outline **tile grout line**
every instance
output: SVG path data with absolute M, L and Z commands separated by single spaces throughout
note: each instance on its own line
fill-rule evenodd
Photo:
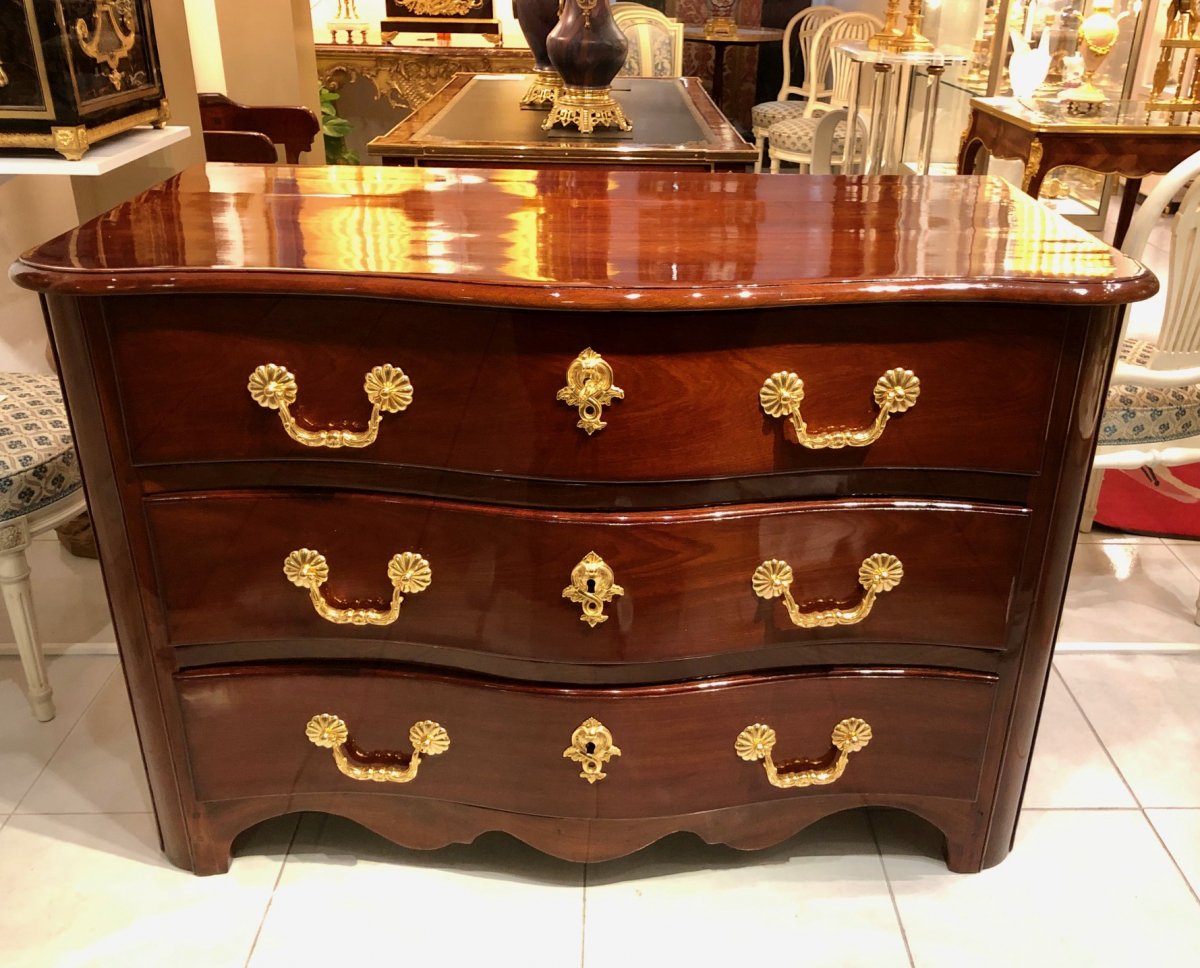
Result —
M 889 875 L 871 810 L 867 808 L 866 813 L 867 822 L 877 851 L 877 855 L 891 901 L 910 967 L 915 968 L 915 961 L 907 935 L 894 890 Z
M 1125 807 L 1111 806 L 1084 807 L 1078 806 L 1040 807 L 1026 807 L 1021 807 L 1021 813 L 1048 812 L 1137 812 L 1143 809 L 1138 806 L 1129 806 Z
M 1061 671 L 1055 662 L 1052 667 L 1056 675 L 1096 741 L 1099 745 L 1108 761 L 1122 782 L 1137 808 L 1142 811 L 1143 807 L 1140 800 L 1101 737 Z
M 271 907 L 289 857 L 298 836 L 303 814 L 296 816 L 293 831 L 286 849 L 269 896 L 261 919 L 251 944 L 243 968 L 249 968 L 252 958 Z
M 1164 840 L 1140 799 L 1134 791 L 1090 719 L 1056 664 L 1054 670 L 1084 719 L 1087 725 L 1134 800 L 1140 813 L 1181 878 L 1185 886 L 1196 901 L 1200 905 L 1200 895 L 1187 877 L 1175 856 Z
M 1193 578 L 1200 580 L 1200 576 L 1192 569 L 1191 565 L 1180 556 L 1175 550 L 1176 545 L 1168 544 L 1164 542 L 1164 546 L 1168 548 L 1176 559 Z
M 86 716 L 114 675 L 122 671 L 119 660 L 115 667 L 101 683 L 76 720 L 67 731 L 51 753 L 45 760 L 37 774 L 15 804 L 12 810 L 12 815 L 16 814 L 31 790 L 35 787 L 37 783 L 55 757 Z
M 34 813 L 21 813 L 21 817 L 60 817 L 83 816 L 154 816 L 153 810 L 125 810 L 77 811 L 50 811 Z M 18 816 L 15 811 L 12 816 Z
M 1143 808 L 1142 814 L 1155 837 L 1162 847 L 1180 876 L 1183 882 L 1199 906 L 1200 904 L 1200 895 L 1190 881 L 1154 823 Z
M 586 946 L 587 890 L 588 885 L 587 878 L 590 864 L 585 863 L 582 878 L 581 926 L 580 968 L 585 968 Z

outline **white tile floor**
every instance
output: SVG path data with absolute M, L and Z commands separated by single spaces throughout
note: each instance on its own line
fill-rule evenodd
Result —
M 243 839 L 229 875 L 201 879 L 172 868 L 161 855 L 119 667 L 113 650 L 98 567 L 63 554 L 52 538 L 37 541 L 32 556 L 43 637 L 58 654 L 49 661 L 60 715 L 48 725 L 34 722 L 22 697 L 17 658 L 0 654 L 0 967 L 7 968 L 244 968 L 375 965 L 626 968 L 672 962 L 694 968 L 768 964 L 830 966 L 1173 968 L 1200 965 L 1200 628 L 1191 622 L 1200 576 L 1200 544 L 1100 533 L 1083 536 L 1076 558 L 1015 850 L 1000 866 L 978 875 L 950 875 L 941 860 L 940 835 L 904 813 L 859 811 L 828 818 L 780 846 L 750 855 L 676 835 L 623 860 L 583 867 L 550 859 L 501 834 L 428 854 L 398 848 L 344 820 L 313 815 L 272 820 Z M 11 638 L 0 619 L 0 643 Z M 1152 267 L 1166 253 L 1150 251 Z

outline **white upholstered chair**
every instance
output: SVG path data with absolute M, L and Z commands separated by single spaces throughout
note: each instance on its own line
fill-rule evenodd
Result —
M 814 40 L 820 28 L 830 20 L 843 14 L 837 7 L 826 5 L 808 7 L 791 18 L 785 28 L 783 40 L 783 79 L 776 100 L 755 104 L 752 109 L 752 131 L 757 151 L 755 172 L 761 172 L 767 132 L 771 125 L 790 118 L 803 116 L 809 101 L 827 98 L 831 90 L 827 84 L 829 72 L 828 50 L 815 49 Z M 792 55 L 793 47 L 798 47 L 805 73 L 804 86 L 795 85 L 792 79 L 793 64 Z
M 871 14 L 844 14 L 826 22 L 818 31 L 813 43 L 814 49 L 827 49 L 829 69 L 833 75 L 827 101 L 809 99 L 802 116 L 779 121 L 768 128 L 767 139 L 772 173 L 779 173 L 781 162 L 787 161 L 805 168 L 811 163 L 815 134 L 822 115 L 838 109 L 848 108 L 856 64 L 848 55 L 836 49 L 839 43 L 852 40 L 867 40 L 882 28 L 882 22 Z M 833 153 L 835 158 L 845 152 L 845 124 L 833 132 Z
M 662 77 L 676 77 L 682 74 L 683 40 L 683 24 L 642 3 L 614 3 L 611 8 L 615 23 L 626 37 L 629 44 L 626 60 L 619 73 L 625 76 Z
M 809 167 L 809 174 L 833 174 L 834 165 L 842 162 L 844 155 L 844 141 L 845 123 L 850 111 L 844 107 L 821 116 L 813 137 Z M 865 125 L 860 117 L 859 122 L 859 136 L 864 139 L 867 133 Z
M 0 589 L 11 623 L 27 685 L 27 694 L 36 719 L 44 722 L 54 718 L 55 712 L 33 609 L 29 566 L 25 553 L 35 535 L 70 521 L 86 508 L 72 437 L 58 380 L 55 376 L 25 373 L 0 373 Z
M 1159 333 L 1153 341 L 1126 338 L 1124 330 L 1100 426 L 1099 442 L 1084 508 L 1081 530 L 1090 531 L 1104 470 L 1177 465 L 1200 462 L 1200 151 L 1174 168 L 1150 194 L 1133 218 L 1122 249 L 1127 255 L 1139 259 L 1165 207 L 1188 182 L 1192 182 L 1172 220 L 1169 263 L 1164 314 Z M 1195 621 L 1200 625 L 1200 597 Z

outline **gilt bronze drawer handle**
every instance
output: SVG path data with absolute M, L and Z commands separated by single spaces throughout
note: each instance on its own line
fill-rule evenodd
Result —
M 405 410 L 413 400 L 413 388 L 407 375 L 398 367 L 388 364 L 373 367 L 365 376 L 363 388 L 372 407 L 366 429 L 361 431 L 331 428 L 320 430 L 310 430 L 300 427 L 290 411 L 290 405 L 295 402 L 298 393 L 296 378 L 286 367 L 276 364 L 264 364 L 257 367 L 250 376 L 247 388 L 252 398 L 262 407 L 278 411 L 281 422 L 289 437 L 306 446 L 336 449 L 366 447 L 376 440 L 383 413 L 395 413 Z
M 613 571 L 599 555 L 591 550 L 571 571 L 571 584 L 562 590 L 562 596 L 582 606 L 580 620 L 592 627 L 607 621 L 609 616 L 604 614 L 604 605 L 616 597 L 624 594 L 624 588 L 616 583 Z
M 386 611 L 370 608 L 339 608 L 328 604 L 320 588 L 328 580 L 329 570 L 327 560 L 320 552 L 303 548 L 291 552 L 285 559 L 283 570 L 286 578 L 298 587 L 307 588 L 315 611 L 324 619 L 335 624 L 370 625 L 389 625 L 396 621 L 399 616 L 404 594 L 417 594 L 431 585 L 431 569 L 428 561 L 416 553 L 406 552 L 393 556 L 388 563 L 387 574 L 394 589 L 390 606 Z
M 873 554 L 863 561 L 859 570 L 858 579 L 865 592 L 860 602 L 852 608 L 837 608 L 809 611 L 802 610 L 793 597 L 790 588 L 795 576 L 791 567 L 786 561 L 772 559 L 764 562 L 756 569 L 752 577 L 752 587 L 757 596 L 767 600 L 782 596 L 789 616 L 794 625 L 803 628 L 827 627 L 856 624 L 864 620 L 870 613 L 878 594 L 895 588 L 903 579 L 903 564 L 897 557 L 889 554 Z
M 874 399 L 879 411 L 873 424 L 867 428 L 834 430 L 811 434 L 799 410 L 804 397 L 804 382 L 797 374 L 787 371 L 774 372 L 764 383 L 759 393 L 761 408 L 771 417 L 789 416 L 800 444 L 811 449 L 854 447 L 868 446 L 878 440 L 893 413 L 903 413 L 915 405 L 920 393 L 920 381 L 911 370 L 896 367 L 886 372 L 878 379 L 874 388 Z
M 306 736 L 315 746 L 331 749 L 335 763 L 340 772 L 355 780 L 382 782 L 406 783 L 416 778 L 422 757 L 440 755 L 450 747 L 450 739 L 446 730 L 438 723 L 427 720 L 415 723 L 409 730 L 409 740 L 413 748 L 411 755 L 387 751 L 364 752 L 349 738 L 347 725 L 341 718 L 327 713 L 314 716 L 307 724 Z
M 771 785 L 782 789 L 832 784 L 844 774 L 850 753 L 866 748 L 872 737 L 872 728 L 860 718 L 847 718 L 838 723 L 833 729 L 831 740 L 834 749 L 819 760 L 793 760 L 782 763 L 782 773 L 773 760 L 772 751 L 776 743 L 776 733 L 769 725 L 758 723 L 747 727 L 737 736 L 735 750 L 738 756 L 748 762 L 763 760 L 766 774 Z
M 576 425 L 590 436 L 608 425 L 601 419 L 603 408 L 615 400 L 624 398 L 624 391 L 613 384 L 614 373 L 611 366 L 597 353 L 589 347 L 582 351 L 567 369 L 567 385 L 558 391 L 556 398 L 577 409 L 580 418 Z
M 607 774 L 601 769 L 611 758 L 621 755 L 621 750 L 614 744 L 612 734 L 604 725 L 594 718 L 588 718 L 571 735 L 571 745 L 563 751 L 563 756 L 581 765 L 582 770 L 579 776 L 590 784 L 606 778 Z

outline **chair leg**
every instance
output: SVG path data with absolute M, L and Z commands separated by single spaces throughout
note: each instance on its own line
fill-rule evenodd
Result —
M 762 136 L 756 135 L 755 140 L 757 155 L 754 170 L 756 174 L 761 173 L 763 168 L 765 144 L 765 140 Z
M 34 615 L 29 566 L 25 553 L 30 543 L 30 535 L 27 522 L 22 518 L 0 528 L 0 588 L 13 630 L 27 684 L 27 695 L 36 720 L 45 722 L 54 719 L 55 710 Z
M 1084 500 L 1079 530 L 1083 533 L 1090 533 L 1097 508 L 1099 494 L 1103 480 L 1104 470 L 1093 470 L 1090 474 Z
M 781 167 L 781 161 L 771 153 L 768 150 L 768 154 L 770 159 L 770 169 L 771 173 L 776 174 L 780 173 Z

